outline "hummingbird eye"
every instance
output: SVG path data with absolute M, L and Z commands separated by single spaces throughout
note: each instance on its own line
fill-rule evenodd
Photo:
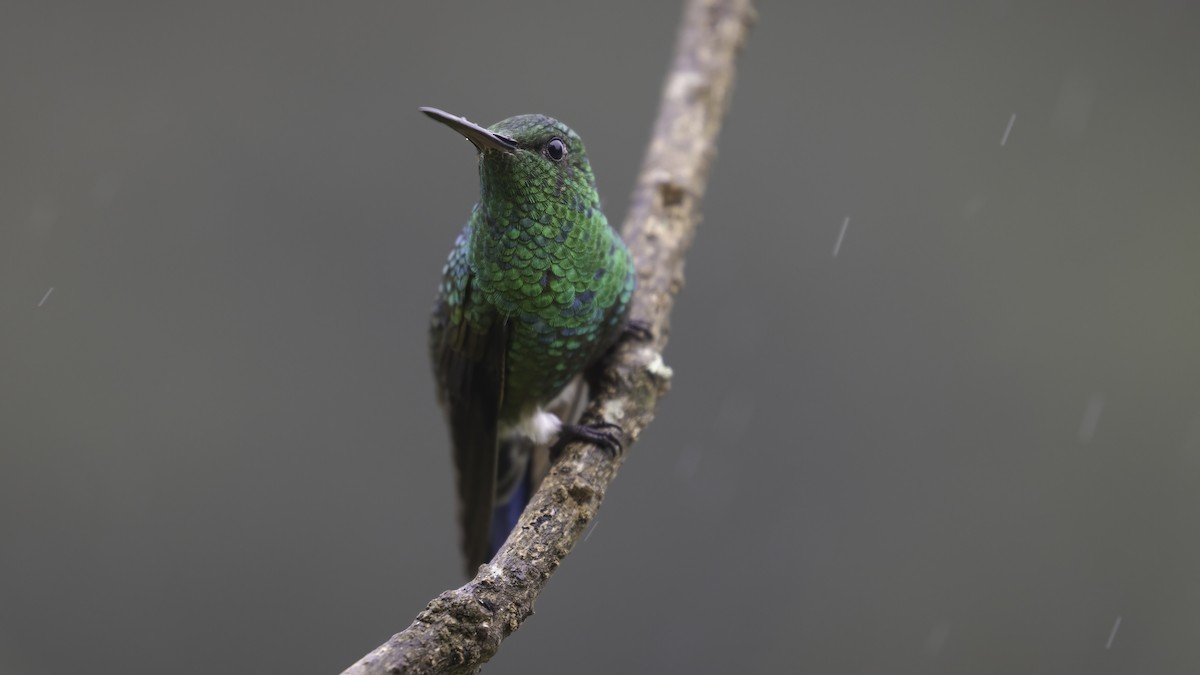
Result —
M 566 152 L 565 144 L 562 140 L 556 137 L 551 139 L 545 146 L 544 151 L 547 157 L 556 162 L 561 161 Z

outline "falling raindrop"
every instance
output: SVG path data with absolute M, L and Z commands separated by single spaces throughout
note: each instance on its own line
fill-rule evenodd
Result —
M 1014 112 L 1010 117 L 1000 142 L 1001 147 L 1005 146 L 1016 119 L 1016 113 Z
M 837 257 L 850 221 L 850 216 L 845 217 L 845 218 L 841 228 L 832 253 L 833 257 Z
M 1092 440 L 1104 406 L 1105 400 L 1103 394 L 1098 392 L 1092 394 L 1087 403 L 1079 431 L 1079 435 L 1080 441 L 1086 444 Z
M 1116 619 L 1112 628 L 1106 644 L 1106 650 L 1111 648 L 1112 644 L 1122 621 L 1122 618 L 1119 614 Z

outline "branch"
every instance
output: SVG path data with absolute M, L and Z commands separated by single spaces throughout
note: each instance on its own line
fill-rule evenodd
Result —
M 715 153 L 715 142 L 731 96 L 735 61 L 754 16 L 751 0 L 689 0 L 681 26 L 673 65 L 664 88 L 659 114 L 623 233 L 638 265 L 638 288 L 633 300 L 632 315 L 650 326 L 653 337 L 646 341 L 624 340 L 614 353 L 582 421 L 589 423 L 607 421 L 621 425 L 629 447 L 653 418 L 657 401 L 668 390 L 671 372 L 660 357 L 667 340 L 670 310 L 683 283 L 683 260 L 700 218 L 698 207 Z M 623 460 L 585 443 L 572 443 L 538 489 L 509 538 L 491 562 L 480 567 L 476 578 L 460 588 L 441 593 L 406 628 L 344 671 L 343 675 L 446 673 L 475 673 L 496 653 L 502 640 L 512 633 L 533 613 L 533 603 L 551 576 L 595 516 L 606 489 Z

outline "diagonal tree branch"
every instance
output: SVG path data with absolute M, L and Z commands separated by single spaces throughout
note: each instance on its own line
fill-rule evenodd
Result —
M 677 41 L 674 61 L 663 92 L 657 121 L 623 232 L 638 267 L 638 287 L 631 314 L 651 327 L 651 340 L 626 340 L 616 349 L 582 421 L 619 423 L 630 446 L 654 417 L 657 401 L 668 390 L 671 373 L 660 357 L 667 340 L 670 311 L 683 282 L 683 260 L 700 218 L 698 206 L 715 153 L 715 142 L 732 93 L 736 58 L 755 16 L 751 0 L 688 0 Z M 593 518 L 624 457 L 613 458 L 591 445 L 575 443 L 567 447 L 526 508 L 517 526 L 491 563 L 481 566 L 475 579 L 432 600 L 411 625 L 347 669 L 342 675 L 445 673 L 476 673 L 533 611 L 533 602 Z

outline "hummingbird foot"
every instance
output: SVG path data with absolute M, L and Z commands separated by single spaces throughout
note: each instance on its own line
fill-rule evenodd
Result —
M 611 457 L 619 456 L 623 451 L 623 430 L 619 425 L 608 422 L 598 422 L 598 423 L 578 425 L 574 424 L 563 424 L 560 430 L 558 440 L 550 451 L 552 461 L 556 461 L 568 443 L 575 441 L 583 441 L 594 445 L 598 447 Z
M 583 376 L 590 392 L 599 391 L 604 369 L 608 363 L 610 358 L 622 342 L 629 340 L 644 342 L 652 340 L 654 336 L 650 323 L 639 319 L 629 319 L 624 325 L 616 343 L 610 346 L 603 356 L 585 370 Z

